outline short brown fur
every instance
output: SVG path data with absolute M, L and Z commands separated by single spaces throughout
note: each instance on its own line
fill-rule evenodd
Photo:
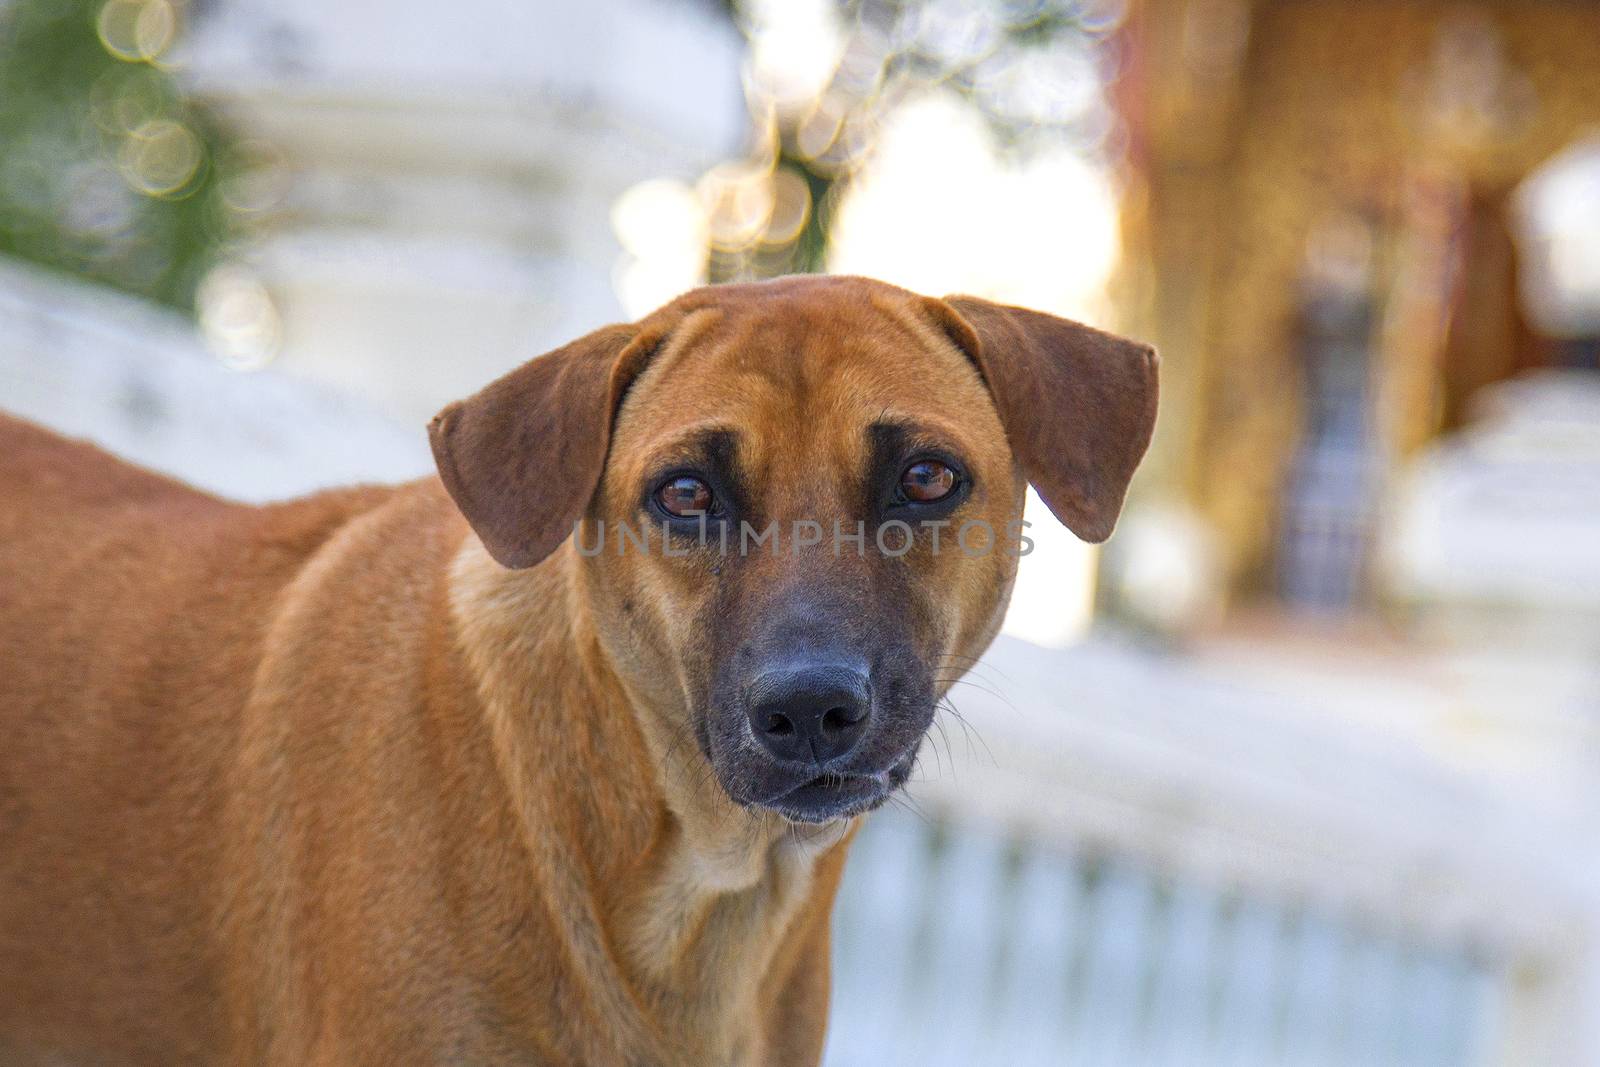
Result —
M 568 535 L 574 521 L 629 517 L 660 448 L 713 416 L 741 433 L 740 464 L 760 487 L 764 515 L 838 514 L 864 454 L 861 421 L 889 407 L 939 429 L 964 450 L 980 480 L 967 507 L 1001 527 L 1020 513 L 1024 474 L 1083 536 L 1105 537 L 1154 419 L 1154 360 L 1149 350 L 1049 318 L 975 301 L 936 302 L 861 279 L 803 279 L 694 292 L 637 325 L 610 328 L 518 370 L 435 420 L 434 441 L 443 480 L 334 492 L 263 508 L 223 502 L 17 420 L 0 417 L 0 1056 L 4 1064 L 528 1064 L 640 1067 L 816 1063 L 821 1053 L 828 997 L 828 915 L 856 818 L 805 826 L 735 801 L 693 736 L 710 674 L 806 567 L 850 589 L 899 589 L 941 693 L 996 632 L 1016 562 L 912 555 L 904 564 L 763 559 L 728 568 L 647 556 L 583 558 Z M 886 611 L 872 591 L 848 610 Z

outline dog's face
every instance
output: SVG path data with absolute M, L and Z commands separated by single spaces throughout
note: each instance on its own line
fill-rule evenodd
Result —
M 1154 368 L 1150 350 L 1051 317 L 962 298 L 937 302 L 863 279 L 796 278 L 774 283 L 698 290 L 633 326 L 608 329 L 528 365 L 436 419 L 431 435 L 446 485 L 495 557 L 511 567 L 537 563 L 581 525 L 574 547 L 598 638 L 636 702 L 674 742 L 672 758 L 704 758 L 731 799 L 805 822 L 824 822 L 874 808 L 904 782 L 942 694 L 987 645 L 998 628 L 1018 561 L 1024 488 L 1031 477 L 1052 509 L 1083 536 L 1106 536 L 1154 415 Z
M 976 367 L 925 314 L 899 296 L 814 283 L 787 294 L 750 290 L 684 313 L 632 385 L 618 415 L 610 455 L 582 537 L 599 620 L 609 650 L 657 706 L 672 707 L 732 798 L 808 822 L 848 814 L 878 803 L 906 778 L 938 696 L 993 636 L 1016 566 L 1016 545 L 985 544 L 984 530 L 1004 535 L 1020 514 L 1025 484 L 1012 463 L 1002 426 Z M 618 538 L 617 529 L 630 526 L 653 532 L 648 552 Z M 970 553 L 957 544 L 963 523 Z

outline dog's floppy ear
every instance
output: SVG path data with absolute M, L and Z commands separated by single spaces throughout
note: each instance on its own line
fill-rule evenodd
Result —
M 436 465 L 446 489 L 492 556 L 508 568 L 525 568 L 538 563 L 558 547 L 584 513 L 600 479 L 608 448 L 611 423 L 626 390 L 658 340 L 633 325 L 608 326 L 522 365 L 465 400 L 449 404 L 429 423 L 429 438 Z
M 974 360 L 989 387 L 1012 449 L 1027 477 L 1054 515 L 1079 537 L 1090 542 L 1104 541 L 1112 532 L 1130 480 L 1151 439 L 1157 408 L 1157 355 L 1151 347 L 1048 314 L 967 296 L 953 296 L 929 303 L 948 336 Z

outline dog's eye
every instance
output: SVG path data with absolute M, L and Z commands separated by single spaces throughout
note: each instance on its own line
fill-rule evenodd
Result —
M 956 488 L 957 478 L 955 472 L 946 464 L 933 460 L 922 460 L 911 465 L 903 473 L 900 480 L 900 490 L 907 501 L 918 503 L 933 503 L 946 497 Z
M 692 517 L 709 511 L 713 500 L 712 492 L 708 485 L 700 479 L 685 475 L 671 478 L 657 489 L 656 498 L 661 508 L 669 514 L 681 517 Z

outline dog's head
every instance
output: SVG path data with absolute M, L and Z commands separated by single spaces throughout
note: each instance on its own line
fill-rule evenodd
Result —
M 996 634 L 1016 571 L 1026 482 L 1067 526 L 1089 541 L 1108 537 L 1152 430 L 1157 403 L 1153 350 L 1053 316 L 965 297 L 934 300 L 862 278 L 796 277 L 773 282 L 696 290 L 635 324 L 606 328 L 529 363 L 438 415 L 429 431 L 443 482 L 491 554 L 507 568 L 533 567 L 569 540 L 601 643 L 636 702 L 707 760 L 730 798 L 802 821 L 823 822 L 874 807 L 905 781 L 939 698 Z

